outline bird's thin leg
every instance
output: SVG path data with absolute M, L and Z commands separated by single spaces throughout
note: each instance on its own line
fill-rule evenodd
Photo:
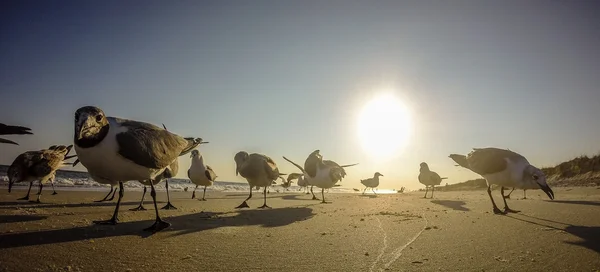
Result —
M 198 186 L 197 184 L 193 191 L 192 198 L 193 200 L 195 197 L 195 192 L 198 187 Z
M 130 209 L 130 211 L 139 211 L 146 210 L 146 209 L 143 205 L 144 200 L 147 189 L 148 188 L 144 185 L 142 197 L 140 203 L 138 207 Z
M 108 199 L 105 201 L 111 201 L 113 200 L 115 195 L 117 191 L 117 188 L 115 188 L 112 192 L 112 196 Z
M 32 187 L 33 181 L 30 181 L 30 182 L 29 186 L 28 191 L 25 197 L 17 199 L 20 200 L 28 200 L 29 198 L 30 192 Z
M 368 187 L 365 187 L 362 194 L 364 195 Z
M 427 185 L 426 184 L 426 189 L 425 196 L 422 198 L 426 198 L 428 191 L 429 186 Z
M 250 188 L 250 193 L 247 199 L 242 203 L 238 206 L 235 208 L 249 208 L 248 204 L 247 203 L 248 200 L 251 199 L 252 195 L 252 191 L 253 187 L 251 185 Z
M 204 186 L 203 195 L 202 199 L 200 200 L 205 201 L 206 201 L 205 196 L 206 191 L 207 187 L 208 186 Z
M 493 205 L 493 212 L 496 214 L 506 214 L 500 210 L 496 205 L 491 194 L 491 185 L 488 185 L 488 189 L 487 191 Z
M 119 182 L 119 195 L 115 209 L 115 210 L 111 219 L 110 220 L 94 221 L 95 224 L 108 225 L 114 225 L 118 223 L 118 214 L 121 201 L 124 194 L 123 187 L 123 182 Z
M 373 193 L 376 195 L 375 188 L 372 188 Z
M 264 204 L 261 206 L 257 208 L 261 208 L 259 209 L 268 208 L 272 208 L 268 206 L 267 205 L 266 203 L 267 199 L 266 193 L 264 193 Z M 268 191 L 267 190 L 268 187 L 265 187 L 264 192 Z
M 323 187 L 322 189 L 322 199 L 321 203 L 327 203 L 325 200 L 324 193 L 325 189 Z
M 171 224 L 162 220 L 159 215 L 159 214 L 156 201 L 156 192 L 154 186 L 154 180 L 150 180 L 151 191 L 151 195 L 153 199 L 153 203 L 155 208 L 155 212 L 156 216 L 154 224 L 143 230 L 146 231 L 150 231 L 153 233 L 160 231 L 170 226 Z
M 431 197 L 429 198 L 433 198 L 434 191 L 435 189 L 435 185 L 432 185 L 432 190 Z
M 41 180 L 40 179 L 39 186 L 39 190 L 37 194 L 37 200 L 35 201 L 31 200 L 28 202 L 37 203 L 41 203 L 40 199 L 43 186 L 43 184 Z
M 313 196 L 312 200 L 319 200 L 315 195 L 313 191 L 313 185 L 311 185 L 310 192 L 311 192 Z
M 57 193 L 54 186 L 54 180 L 51 180 L 51 184 L 53 191 L 52 195 L 56 195 Z
M 506 213 L 510 212 L 513 213 L 517 213 L 521 211 L 519 211 L 510 209 L 507 204 L 506 199 L 503 197 L 504 205 L 505 203 L 504 212 Z M 504 194 L 504 187 L 501 187 L 501 195 L 503 196 Z
M 513 191 L 514 191 L 515 187 L 513 187 L 511 191 L 510 191 L 508 195 L 504 196 L 503 194 L 503 198 L 508 199 L 510 199 L 510 196 Z
M 165 184 L 167 195 L 168 202 L 167 203 L 164 207 L 160 208 L 163 209 L 168 210 L 173 209 L 177 209 L 176 207 L 171 204 L 170 200 L 169 187 L 168 183 L 169 179 L 166 179 Z
M 110 193 L 113 193 L 113 189 L 114 187 L 111 183 L 111 187 L 109 192 L 108 193 L 103 199 L 95 201 L 93 202 L 102 202 L 107 201 L 108 196 L 112 194 Z M 114 194 L 113 195 L 114 197 Z
M 524 188 L 524 195 L 523 199 L 527 199 L 526 195 L 526 191 Z

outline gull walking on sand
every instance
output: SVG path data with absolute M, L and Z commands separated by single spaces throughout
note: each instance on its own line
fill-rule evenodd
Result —
M 235 208 L 249 208 L 247 202 L 252 196 L 252 187 L 264 187 L 263 193 L 264 195 L 264 205 L 258 208 L 270 208 L 266 202 L 267 199 L 266 194 L 267 188 L 278 178 L 284 179 L 280 176 L 285 174 L 280 173 L 276 163 L 269 157 L 265 155 L 256 153 L 249 154 L 245 151 L 240 151 L 233 157 L 236 164 L 236 176 L 240 175 L 246 179 L 249 184 L 250 192 L 249 196 L 243 203 Z
M 326 203 L 324 195 L 324 190 L 334 187 L 336 183 L 341 181 L 346 175 L 344 168 L 356 165 L 359 163 L 341 166 L 333 161 L 329 160 L 323 160 L 323 158 L 320 154 L 320 150 L 315 150 L 306 158 L 304 168 L 284 156 L 283 158 L 301 170 L 311 187 L 311 194 L 312 192 L 312 186 L 316 186 L 322 189 L 322 203 Z M 314 194 L 313 192 L 313 199 L 318 200 Z
M 297 179 L 297 183 L 299 187 L 301 187 L 300 191 L 301 190 L 304 189 L 304 191 L 307 195 L 308 193 L 307 189 L 308 184 L 304 178 L 304 175 L 301 173 L 290 173 L 287 178 L 287 182 L 291 185 L 292 181 Z
M 8 168 L 7 173 L 9 179 L 8 192 L 11 192 L 13 184 L 19 182 L 29 181 L 30 185 L 26 196 L 19 200 L 28 200 L 33 181 L 38 180 L 39 182 L 39 190 L 37 194 L 37 200 L 32 202 L 40 203 L 40 199 L 43 185 L 49 181 L 53 182 L 55 176 L 55 172 L 61 167 L 65 165 L 64 160 L 69 158 L 67 156 L 73 146 L 68 146 L 60 145 L 58 146 L 53 146 L 50 148 L 37 151 L 28 151 L 19 155 Z
M 431 196 L 430 198 L 433 198 L 434 191 L 436 185 L 440 185 L 442 180 L 448 178 L 444 177 L 444 178 L 440 177 L 437 173 L 430 170 L 428 164 L 424 162 L 423 161 L 420 165 L 420 173 L 418 177 L 420 183 L 426 186 L 426 190 L 424 198 L 426 198 L 429 187 L 433 188 L 432 189 Z
M 530 164 L 525 157 L 515 152 L 508 150 L 496 148 L 475 148 L 467 155 L 452 154 L 448 156 L 461 166 L 466 168 L 482 176 L 486 179 L 488 186 L 488 194 L 493 205 L 493 212 L 496 214 L 505 214 L 508 212 L 519 212 L 508 207 L 504 195 L 504 187 L 526 188 L 538 186 L 547 194 L 550 199 L 554 199 L 554 193 L 547 184 L 545 174 L 538 168 Z M 501 193 L 505 206 L 502 212 L 496 205 L 491 194 L 491 184 L 501 186 Z
M 212 186 L 217 176 L 216 175 L 212 168 L 204 163 L 204 158 L 198 150 L 193 150 L 191 154 L 192 161 L 190 167 L 188 171 L 188 177 L 195 186 L 192 196 L 193 200 L 195 197 L 195 192 L 198 186 L 204 186 L 203 195 L 200 201 L 206 201 L 205 196 L 207 186 Z
M 378 172 L 375 172 L 373 177 L 368 179 L 361 180 L 361 183 L 366 186 L 365 187 L 362 194 L 364 195 L 367 189 L 367 188 L 371 188 L 374 194 L 376 194 L 375 189 L 376 188 L 379 186 L 379 176 L 384 176 Z
M 78 109 L 75 113 L 74 128 L 75 132 L 74 136 L 75 150 L 81 163 L 91 174 L 119 182 L 119 197 L 112 218 L 108 220 L 93 222 L 97 224 L 117 224 L 119 207 L 123 196 L 123 182 L 131 180 L 150 180 L 151 192 L 155 209 L 155 223 L 144 230 L 148 231 L 157 232 L 171 225 L 160 218 L 156 201 L 156 192 L 153 184 L 177 158 L 188 153 L 195 148 L 203 141 L 199 138 L 183 138 L 164 129 L 148 123 L 106 116 L 99 107 L 87 106 Z
M 30 128 L 19 126 L 5 125 L 7 124 L 0 123 L 0 135 L 18 135 L 33 134 Z M 0 143 L 5 143 L 10 144 L 17 145 L 19 144 L 15 142 L 7 139 L 0 138 Z

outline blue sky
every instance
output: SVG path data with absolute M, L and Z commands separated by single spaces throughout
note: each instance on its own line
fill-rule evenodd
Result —
M 536 165 L 548 166 L 582 154 L 596 154 L 600 149 L 600 126 L 596 120 L 600 115 L 600 22 L 597 15 L 598 3 L 594 1 L 168 1 L 130 1 L 3 1 L 0 5 L 0 62 L 1 122 L 26 125 L 33 129 L 35 136 L 10 137 L 21 146 L 0 145 L 0 163 L 9 164 L 21 152 L 60 143 L 72 143 L 74 110 L 85 105 L 98 105 L 109 115 L 166 125 L 172 131 L 185 136 L 196 136 L 212 142 L 200 149 L 221 180 L 242 181 L 241 177 L 235 177 L 233 155 L 241 149 L 273 156 L 284 173 L 296 170 L 280 156 L 302 162 L 311 151 L 319 148 L 325 157 L 343 164 L 359 162 L 342 184 L 349 187 L 360 187 L 359 179 L 369 177 L 376 171 L 383 173 L 382 188 L 419 187 L 417 177 L 420 162 L 424 161 L 452 183 L 478 176 L 455 166 L 447 154 L 468 152 L 471 147 L 497 146 L 520 152 Z M 413 127 L 407 146 L 386 161 L 373 160 L 361 147 L 357 131 L 358 114 L 369 98 L 385 90 L 393 90 L 410 111 Z M 189 156 L 179 159 L 183 169 L 189 166 Z

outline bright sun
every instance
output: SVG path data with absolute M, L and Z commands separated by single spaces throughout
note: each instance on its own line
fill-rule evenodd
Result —
M 358 124 L 358 133 L 363 149 L 370 155 L 379 159 L 384 159 L 392 157 L 398 153 L 408 142 L 411 130 L 411 125 L 409 112 L 401 101 L 391 94 L 384 94 L 374 98 L 365 105 L 359 117 Z

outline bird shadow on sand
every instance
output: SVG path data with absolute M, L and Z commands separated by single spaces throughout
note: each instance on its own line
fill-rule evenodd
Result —
M 42 220 L 47 218 L 49 216 L 35 215 L 0 215 L 0 222 L 5 223 L 9 223 L 24 222 Z
M 454 210 L 461 211 L 469 211 L 471 210 L 463 206 L 467 203 L 463 201 L 445 200 L 431 200 L 431 204 L 432 203 L 440 205 L 450 208 Z
M 20 202 L 0 202 L 0 209 L 13 209 L 18 207 L 23 208 L 23 207 L 28 208 L 69 208 L 92 207 L 96 207 L 115 206 L 117 201 L 97 202 L 73 203 L 33 203 L 25 201 Z M 141 202 L 137 201 L 130 201 L 126 202 L 121 202 L 121 205 L 137 205 Z M 145 201 L 144 204 L 153 204 L 153 201 Z M 162 201 L 157 201 L 157 204 L 166 203 Z
M 592 201 L 576 200 L 544 200 L 545 202 L 552 203 L 557 203 L 572 204 L 583 205 L 600 206 L 600 202 L 596 201 Z
M 521 214 L 514 216 L 505 216 L 508 218 L 514 219 L 520 221 L 528 223 L 547 228 L 549 230 L 563 231 L 570 234 L 578 237 L 584 241 L 578 242 L 572 242 L 568 241 L 564 243 L 566 243 L 587 248 L 596 252 L 600 254 L 600 226 L 585 226 L 573 225 L 556 221 L 529 216 Z M 540 223 L 539 223 L 519 217 L 526 217 L 543 221 L 566 225 L 566 228 L 560 228 Z
M 312 197 L 309 195 L 311 194 L 291 194 L 289 195 L 285 195 L 280 197 L 281 199 L 286 200 L 295 200 L 308 201 L 312 200 Z
M 302 221 L 312 218 L 314 214 L 311 208 L 303 207 L 290 207 L 284 208 L 257 210 L 246 210 L 224 213 L 203 212 L 162 218 L 173 225 L 160 233 L 173 232 L 172 236 L 177 236 L 225 227 L 233 227 L 256 226 L 267 228 L 286 226 L 295 222 Z M 120 223 L 114 226 L 104 226 L 94 225 L 72 228 L 36 231 L 30 232 L 0 234 L 0 249 L 60 243 L 102 238 L 135 235 L 143 237 L 149 237 L 153 234 L 142 230 L 150 226 L 154 220 L 145 220 Z

